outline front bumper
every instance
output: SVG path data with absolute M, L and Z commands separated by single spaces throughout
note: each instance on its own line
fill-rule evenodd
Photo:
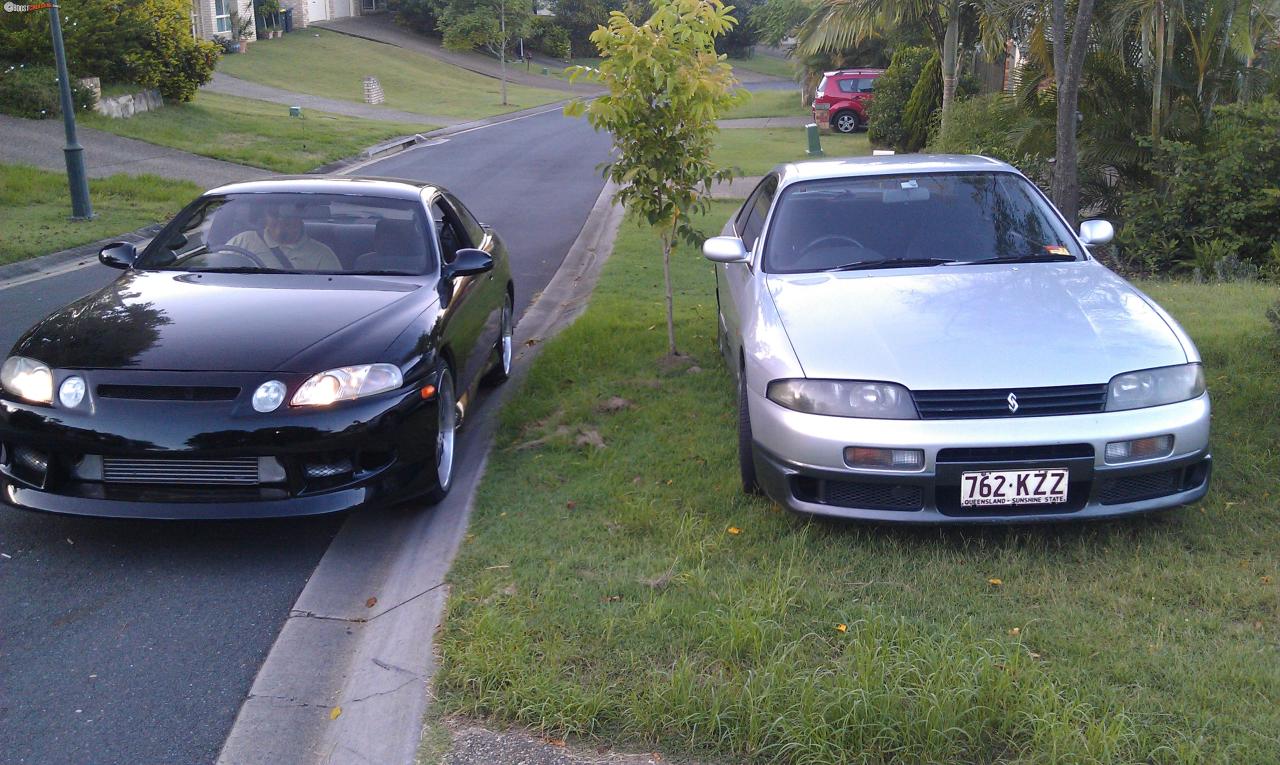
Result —
M 1113 517 L 1153 511 L 1194 502 L 1207 494 L 1211 471 L 1208 396 L 1164 407 L 1090 415 L 964 420 L 873 421 L 809 415 L 786 410 L 753 392 L 749 394 L 758 481 L 772 499 L 797 512 L 898 523 L 1001 523 L 1042 522 Z M 1070 472 L 1067 503 L 1056 505 L 1019 505 L 996 507 L 961 507 L 959 478 L 963 472 L 1047 468 L 1067 468 Z M 919 473 L 853 469 L 844 464 L 846 446 L 923 449 L 925 467 Z M 1107 442 L 1173 434 L 1175 448 L 1169 457 L 1119 465 L 1107 465 L 1103 455 Z
M 434 471 L 420 469 L 434 455 L 435 402 L 421 400 L 416 387 L 311 411 L 283 409 L 267 414 L 254 412 L 246 401 L 158 401 L 95 398 L 77 412 L 0 398 L 0 501 L 24 509 L 87 516 L 160 519 L 221 519 L 302 516 L 344 511 L 375 501 L 394 501 L 427 491 Z M 215 471 L 214 464 L 258 464 L 259 458 L 269 460 L 269 467 L 227 484 L 217 472 L 207 482 L 200 471 Z M 112 464 L 129 463 L 135 472 L 127 477 L 99 467 L 99 475 L 85 477 L 86 464 Z M 180 462 L 192 468 L 172 481 L 164 471 Z M 184 376 L 171 373 L 165 384 L 182 384 Z

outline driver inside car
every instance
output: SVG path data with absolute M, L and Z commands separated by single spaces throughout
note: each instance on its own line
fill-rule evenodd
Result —
M 307 235 L 303 223 L 301 205 L 283 203 L 267 206 L 262 231 L 249 229 L 237 235 L 227 242 L 229 246 L 245 249 L 257 255 L 265 267 L 303 271 L 342 271 L 342 265 L 332 249 Z

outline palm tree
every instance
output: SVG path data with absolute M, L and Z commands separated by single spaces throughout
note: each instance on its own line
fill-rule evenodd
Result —
M 1163 90 L 1166 53 L 1174 47 L 1174 37 L 1177 27 L 1176 19 L 1181 10 L 1180 0 L 1123 0 L 1115 5 L 1110 15 L 1109 30 L 1112 43 L 1117 49 L 1123 49 L 1130 35 L 1136 33 L 1141 52 L 1143 67 L 1148 69 L 1151 83 L 1151 106 L 1150 129 L 1153 144 L 1158 144 L 1161 136 L 1161 116 L 1164 98 Z
M 957 84 L 962 12 L 970 3 L 966 0 L 821 0 L 819 5 L 797 30 L 797 52 L 803 55 L 832 54 L 854 47 L 871 37 L 902 26 L 915 25 L 923 26 L 934 40 L 940 52 L 942 89 L 942 117 L 944 129 Z M 971 5 L 979 11 L 979 22 L 985 37 L 999 29 L 998 25 L 988 24 L 987 5 Z

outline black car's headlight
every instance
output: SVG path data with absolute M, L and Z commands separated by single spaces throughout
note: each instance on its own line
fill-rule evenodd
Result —
M 398 367 L 391 364 L 380 363 L 345 367 L 330 370 L 314 375 L 301 385 L 291 400 L 291 406 L 326 406 L 338 401 L 355 399 L 397 389 L 403 384 L 403 375 Z
M 19 356 L 14 356 L 7 359 L 0 368 L 0 386 L 11 393 L 23 399 L 34 403 L 51 404 L 53 400 L 53 377 L 49 366 L 35 360 Z
M 918 419 L 917 413 L 909 391 L 903 386 L 887 382 L 798 379 L 773 380 L 768 386 L 766 395 L 772 401 L 786 408 L 807 413 L 847 417 L 879 419 Z
M 1198 362 L 1130 372 L 1114 376 L 1109 383 L 1106 411 L 1120 411 L 1164 405 L 1199 398 L 1206 390 L 1203 368 Z

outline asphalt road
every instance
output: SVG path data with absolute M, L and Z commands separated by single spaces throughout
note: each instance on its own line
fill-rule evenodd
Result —
M 343 522 L 343 517 L 245 523 L 148 523 L 66 518 L 28 513 L 0 506 L 0 763 L 200 763 L 214 760 L 260 665 L 305 582 Z M 485 222 L 495 226 L 511 249 L 519 313 L 548 282 L 580 230 L 604 182 L 595 166 L 607 159 L 609 138 L 555 111 L 455 135 L 360 168 L 358 174 L 427 179 L 450 188 Z M 29 325 L 67 302 L 107 283 L 116 272 L 95 265 L 0 291 L 0 349 L 6 350 Z

